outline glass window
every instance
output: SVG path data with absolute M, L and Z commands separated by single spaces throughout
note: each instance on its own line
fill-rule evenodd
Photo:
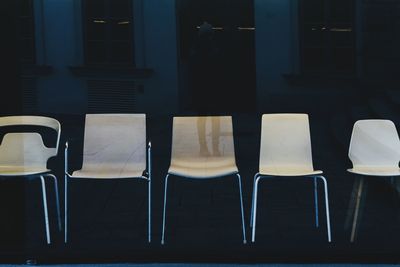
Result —
M 300 39 L 301 67 L 303 73 L 330 73 L 351 74 L 355 72 L 355 43 L 354 20 L 355 13 L 354 0 L 302 0 L 300 3 Z
M 19 56 L 22 64 L 35 64 L 36 60 L 35 43 L 35 36 L 34 17 L 33 0 L 16 0 L 17 5 L 18 15 L 18 21 L 17 25 L 18 29 L 17 31 L 17 35 L 19 46 Z
M 133 5 L 132 0 L 83 0 L 84 42 L 85 40 L 85 60 L 87 65 L 134 65 L 133 40 Z

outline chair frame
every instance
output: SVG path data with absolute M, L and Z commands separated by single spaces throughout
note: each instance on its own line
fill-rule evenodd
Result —
M 57 218 L 58 230 L 62 231 L 61 215 L 60 208 L 59 196 L 58 181 L 56 175 L 52 174 L 52 170 L 47 172 L 31 174 L 22 176 L 31 179 L 40 178 L 41 184 L 42 198 L 44 214 L 44 220 L 47 244 L 51 244 L 50 224 L 49 221 L 48 206 L 47 197 L 46 184 L 45 177 L 51 178 L 54 182 L 54 186 L 56 201 Z M 40 116 L 24 115 L 22 116 L 6 116 L 1 119 L 20 118 L 25 121 L 21 123 L 8 123 L 0 125 L 0 127 L 7 126 L 30 126 L 28 125 L 47 128 L 51 128 L 57 132 L 57 139 L 55 148 L 56 155 L 52 157 L 56 157 L 58 153 L 61 131 L 61 124 L 55 118 Z M 31 123 L 25 120 L 31 119 L 29 118 L 34 118 L 50 120 L 54 122 L 58 127 L 52 127 L 48 125 L 39 123 Z M 5 179 L 13 177 L 17 176 L 5 175 L 0 174 L 0 178 Z
M 358 230 L 362 215 L 368 190 L 368 184 L 369 182 L 368 177 L 379 177 L 384 179 L 388 179 L 390 184 L 394 185 L 394 178 L 400 176 L 400 175 L 390 175 L 368 174 L 364 174 L 351 171 L 348 168 L 347 172 L 351 174 L 356 176 L 353 185 L 353 187 L 349 202 L 348 207 L 347 213 L 344 225 L 344 229 L 347 230 L 351 227 L 350 238 L 350 242 L 352 243 L 356 241 Z M 353 125 L 350 143 L 349 145 L 348 156 L 354 168 L 354 164 L 350 156 L 351 150 L 353 143 L 355 126 L 359 123 L 365 121 L 390 121 L 396 129 L 397 137 L 398 135 L 397 129 L 393 121 L 384 119 L 364 119 L 362 120 L 357 120 Z
M 314 176 L 290 176 L 290 178 L 312 178 L 314 183 L 314 197 L 315 219 L 315 224 L 316 228 L 319 228 L 319 219 L 318 196 L 318 186 L 317 179 L 321 179 L 324 185 L 326 218 L 327 232 L 328 242 L 331 242 L 331 230 L 330 219 L 329 204 L 328 189 L 327 182 L 325 177 L 321 175 L 316 175 Z M 257 208 L 258 192 L 258 186 L 261 179 L 281 177 L 281 176 L 262 175 L 257 172 L 254 177 L 253 189 L 252 206 L 251 211 L 250 226 L 252 229 L 252 242 L 255 243 L 256 227 Z
M 147 176 L 134 177 L 114 178 L 107 179 L 107 180 L 122 179 L 145 179 L 148 183 L 148 243 L 151 243 L 151 179 L 152 172 L 151 151 L 152 145 L 150 140 L 147 145 L 147 159 L 146 166 L 147 164 L 146 172 Z M 68 141 L 65 144 L 65 152 L 64 150 L 65 159 L 64 166 L 65 170 L 65 174 L 64 181 L 65 179 L 64 188 L 65 193 L 64 195 L 65 199 L 64 200 L 64 226 L 65 224 L 64 231 L 64 243 L 68 243 L 68 208 L 69 210 L 68 201 L 68 180 L 72 178 L 68 171 L 68 150 L 69 146 Z M 78 178 L 81 179 L 95 179 L 96 177 L 91 178 Z
M 314 198 L 315 220 L 315 227 L 319 229 L 319 219 L 318 196 L 318 179 L 322 180 L 324 185 L 325 201 L 326 218 L 327 232 L 328 242 L 331 242 L 331 232 L 330 217 L 329 208 L 328 187 L 326 179 L 322 174 L 322 170 L 317 172 L 313 170 L 314 173 L 303 173 L 295 174 L 297 173 L 290 174 L 284 175 L 286 174 L 261 174 L 259 172 L 254 175 L 253 186 L 253 191 L 251 212 L 250 225 L 252 232 L 252 242 L 255 243 L 256 227 L 257 210 L 258 198 L 258 189 L 260 180 L 268 178 L 284 177 L 295 178 L 312 178 L 314 186 Z M 309 160 L 312 168 L 311 140 L 309 130 L 309 125 L 308 114 L 285 113 L 281 114 L 264 114 L 261 127 L 263 133 L 264 116 L 282 116 L 280 115 L 289 116 L 306 116 L 307 132 L 303 132 L 308 136 L 303 136 L 308 139 L 307 141 L 307 145 L 309 149 L 310 156 Z M 260 149 L 263 149 L 263 134 L 262 132 Z M 260 152 L 260 165 L 261 163 L 261 151 Z M 291 152 L 285 150 L 287 153 Z M 261 171 L 260 166 L 259 171 Z M 306 126 L 305 124 L 302 126 Z
M 232 175 L 236 175 L 238 179 L 239 189 L 240 202 L 241 212 L 242 228 L 243 240 L 243 244 L 247 244 L 245 225 L 244 211 L 242 191 L 242 184 L 241 177 L 239 173 L 239 172 L 228 173 L 220 176 L 206 177 L 197 178 L 184 176 L 173 173 L 167 172 L 167 174 L 164 181 L 164 196 L 163 213 L 162 230 L 161 245 L 165 244 L 166 215 L 167 197 L 168 185 L 168 181 L 170 176 L 174 176 L 184 178 L 198 180 L 205 180 L 216 179 Z
M 165 176 L 164 193 L 164 197 L 163 214 L 162 233 L 161 244 L 164 245 L 165 243 L 165 234 L 166 216 L 167 194 L 168 184 L 168 180 L 171 175 L 183 178 L 193 179 L 200 180 L 199 178 L 194 178 L 182 176 L 174 174 L 167 173 L 166 178 Z M 243 244 L 247 243 L 245 227 L 244 210 L 243 203 L 242 190 L 242 186 L 241 177 L 239 173 L 237 172 L 238 173 L 234 173 L 231 175 L 236 175 L 238 179 L 239 189 L 240 198 L 241 214 L 242 226 L 243 240 Z M 223 177 L 229 176 L 230 174 L 222 176 L 207 178 L 202 178 L 200 179 L 205 179 L 209 180 L 212 179 L 217 179 Z

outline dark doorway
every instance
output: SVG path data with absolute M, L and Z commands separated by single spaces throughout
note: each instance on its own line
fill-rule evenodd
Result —
M 215 113 L 220 114 L 234 112 L 247 112 L 255 110 L 256 83 L 255 78 L 255 47 L 254 42 L 255 36 L 253 0 L 177 0 L 178 22 L 179 67 L 180 73 L 180 107 L 182 111 L 193 111 L 206 114 Z
M 0 3 L 0 29 L 3 38 L 0 45 L 2 70 L 1 77 L 1 90 L 2 96 L 0 99 L 0 116 L 16 115 L 20 115 L 22 107 L 21 102 L 22 96 L 20 82 L 20 61 L 21 55 L 18 48 L 19 46 L 17 31 L 21 29 L 18 10 L 19 6 L 29 1 L 2 0 Z M 25 224 L 27 220 L 25 216 L 25 190 L 24 183 L 19 179 L 14 178 L 10 179 L 1 178 L 0 185 L 0 208 L 2 215 L 0 222 L 0 251 L 4 254 L 0 257 L 6 261 L 7 255 L 11 255 L 16 251 L 22 251 L 25 247 Z M 4 126 L 0 132 L 0 144 L 4 134 Z

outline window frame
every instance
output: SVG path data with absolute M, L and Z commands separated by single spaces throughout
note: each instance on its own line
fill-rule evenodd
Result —
M 343 25 L 348 24 L 351 29 L 351 36 L 349 41 L 349 45 L 345 46 L 335 45 L 332 40 L 334 31 L 332 31 L 338 23 L 333 21 L 331 12 L 330 3 L 336 0 L 322 0 L 326 6 L 323 9 L 322 21 L 320 23 L 325 29 L 322 35 L 321 46 L 315 46 L 315 48 L 320 47 L 324 58 L 321 65 L 323 67 L 313 68 L 306 67 L 306 48 L 312 48 L 312 46 L 306 46 L 305 35 L 306 35 L 305 26 L 308 24 L 319 24 L 316 21 L 313 23 L 305 18 L 305 6 L 304 2 L 309 0 L 299 0 L 298 16 L 299 46 L 299 63 L 300 73 L 303 75 L 327 75 L 344 76 L 348 77 L 357 75 L 357 43 L 356 6 L 357 0 L 349 0 L 349 5 L 352 5 L 352 13 L 349 21 L 341 21 Z M 342 71 L 338 67 L 334 67 L 334 59 L 335 55 L 334 50 L 339 48 L 350 49 L 352 54 L 350 69 Z
M 105 60 L 101 62 L 92 61 L 89 57 L 89 43 L 97 41 L 94 39 L 89 39 L 88 32 L 88 26 L 89 28 L 88 20 L 90 19 L 87 8 L 87 0 L 81 0 L 82 26 L 82 32 L 83 58 L 83 62 L 85 66 L 99 67 L 108 67 L 112 68 L 119 67 L 126 67 L 130 68 L 136 66 L 135 59 L 135 35 L 134 12 L 134 0 L 129 0 L 128 17 L 115 17 L 110 14 L 110 3 L 114 0 L 98 0 L 103 3 L 104 7 L 104 20 L 107 23 L 105 31 L 105 36 L 102 40 L 105 45 Z M 112 33 L 110 21 L 119 19 L 127 19 L 129 23 L 128 35 L 126 40 L 116 40 L 112 38 Z M 130 51 L 129 60 L 125 61 L 120 61 L 113 59 L 112 54 L 112 44 L 117 42 L 124 42 L 128 44 L 130 48 L 129 51 Z M 92 19 L 96 19 L 93 16 Z
M 18 47 L 19 53 L 19 60 L 22 65 L 34 65 L 37 63 L 36 46 L 35 20 L 35 5 L 34 0 L 16 0 L 17 10 L 17 21 L 18 19 L 17 28 Z M 30 52 L 30 57 L 25 57 L 23 56 L 25 52 L 22 51 L 26 48 L 23 44 L 23 41 L 27 41 L 25 40 L 30 40 L 30 44 L 29 48 Z M 23 29 L 21 28 L 24 26 L 23 19 L 30 20 L 29 29 L 24 29 L 29 31 L 29 34 L 22 34 Z M 22 10 L 23 6 L 23 2 L 29 2 L 29 11 L 28 9 L 29 14 L 23 14 Z

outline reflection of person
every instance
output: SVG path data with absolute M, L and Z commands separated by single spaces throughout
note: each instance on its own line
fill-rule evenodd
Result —
M 190 53 L 190 75 L 192 94 L 192 104 L 194 109 L 198 112 L 203 114 L 215 111 L 218 106 L 218 101 L 216 95 L 218 93 L 217 82 L 218 78 L 217 74 L 218 68 L 217 66 L 218 54 L 219 53 L 214 36 L 213 26 L 206 21 L 204 21 L 200 26 L 193 46 Z
M 211 124 L 212 146 L 212 153 L 211 155 L 208 149 L 206 130 L 207 117 L 198 117 L 197 124 L 198 134 L 200 149 L 200 155 L 203 156 L 220 156 L 221 154 L 219 150 L 219 144 L 221 132 L 220 125 L 220 118 L 216 117 L 211 117 Z

